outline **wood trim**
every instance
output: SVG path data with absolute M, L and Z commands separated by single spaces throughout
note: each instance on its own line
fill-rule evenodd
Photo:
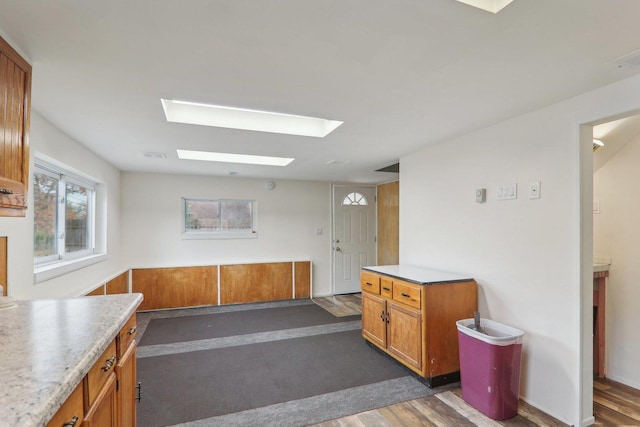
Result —
M 294 262 L 295 271 L 294 276 L 294 281 L 295 293 L 294 297 L 297 299 L 304 298 L 310 298 L 311 292 L 311 261 L 302 261 L 300 262 Z
M 143 269 L 132 269 L 132 291 L 142 293 L 145 299 L 137 310 L 146 310 L 213 305 L 217 305 L 217 266 L 200 266 L 196 267 L 161 268 Z
M 129 275 L 128 271 L 127 271 L 114 278 L 109 281 L 105 284 L 106 294 L 108 295 L 129 293 Z
M 228 265 L 220 266 L 220 304 L 229 304 L 292 299 L 293 295 L 292 287 L 293 265 L 290 261 L 277 263 L 248 264 Z

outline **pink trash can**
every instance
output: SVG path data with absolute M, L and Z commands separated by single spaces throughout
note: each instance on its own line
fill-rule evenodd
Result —
M 480 319 L 480 331 L 473 329 L 475 319 L 466 319 L 456 322 L 458 333 L 462 397 L 469 404 L 487 416 L 495 420 L 503 420 L 517 416 L 520 382 L 520 370 L 523 332 L 515 328 L 486 319 Z

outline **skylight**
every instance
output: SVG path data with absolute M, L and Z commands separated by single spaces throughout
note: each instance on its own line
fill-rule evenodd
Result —
M 183 150 L 177 149 L 177 154 L 179 159 L 188 160 L 194 160 L 218 162 L 235 163 L 274 166 L 286 166 L 294 160 L 293 158 L 274 157 L 238 154 Z
M 167 121 L 172 122 L 236 129 L 306 136 L 325 137 L 344 122 L 318 118 L 286 114 L 205 104 L 174 100 L 161 99 Z
M 458 1 L 489 12 L 496 14 L 512 2 L 514 0 L 456 0 Z

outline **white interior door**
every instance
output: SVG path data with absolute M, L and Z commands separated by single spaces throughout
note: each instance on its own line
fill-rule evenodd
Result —
M 375 237 L 376 223 L 375 187 L 333 185 L 333 263 L 334 267 L 333 282 L 334 294 L 342 294 L 360 292 L 360 267 L 376 264 L 376 241 Z

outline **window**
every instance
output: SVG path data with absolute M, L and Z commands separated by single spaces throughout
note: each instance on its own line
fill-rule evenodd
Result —
M 76 259 L 94 254 L 95 227 L 95 191 L 96 183 L 74 175 L 61 167 L 52 165 L 37 159 L 34 162 L 33 180 L 34 196 L 34 261 L 36 265 Z
M 207 199 L 191 199 L 183 198 L 183 239 L 231 238 L 257 238 L 256 225 L 256 202 L 251 200 Z
M 358 192 L 354 192 L 347 194 L 347 195 L 344 199 L 342 204 L 344 205 L 359 206 L 364 206 L 368 205 L 368 202 L 366 197 L 362 194 Z

